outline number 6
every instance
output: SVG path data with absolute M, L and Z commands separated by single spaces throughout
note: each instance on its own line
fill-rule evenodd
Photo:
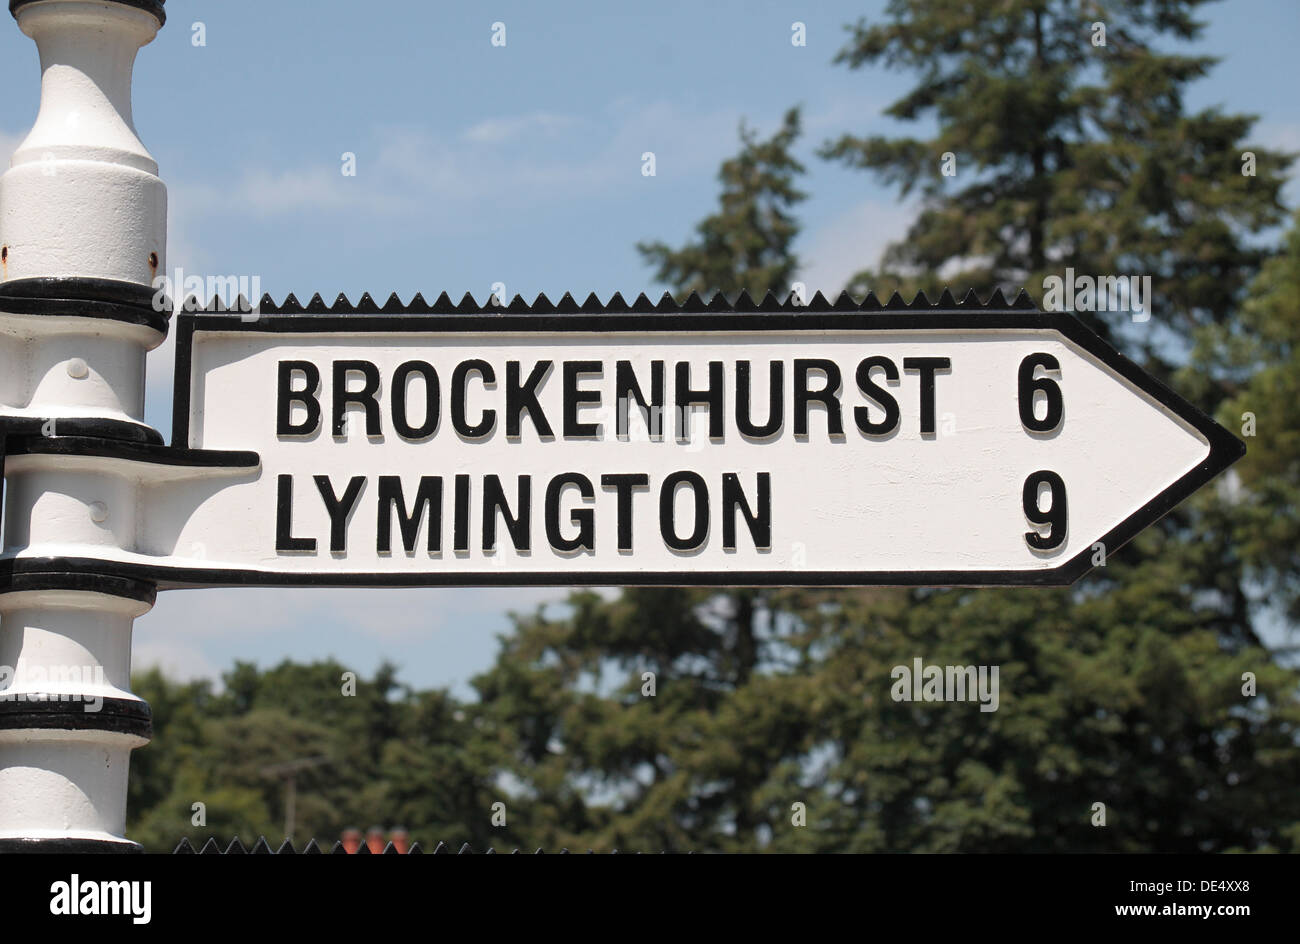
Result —
M 1035 370 L 1040 367 L 1047 371 L 1060 371 L 1059 361 L 1052 355 L 1044 353 L 1035 353 L 1024 358 L 1020 365 L 1018 373 L 1018 389 L 1019 411 L 1022 423 L 1027 430 L 1038 433 L 1051 432 L 1059 426 L 1063 417 L 1063 397 L 1059 384 L 1048 376 L 1034 378 Z M 1044 417 L 1040 420 L 1035 416 L 1036 395 L 1040 391 L 1044 396 L 1046 407 Z

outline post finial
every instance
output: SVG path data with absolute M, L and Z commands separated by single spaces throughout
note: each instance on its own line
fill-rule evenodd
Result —
M 164 6 L 166 0 L 100 0 L 100 2 L 117 3 L 142 9 L 156 17 L 160 27 L 165 24 L 166 16 Z M 9 0 L 9 10 L 16 18 L 20 9 L 47 0 Z
M 130 92 L 137 50 L 153 40 L 161 24 L 161 2 L 147 0 L 9 0 L 20 29 L 38 44 L 42 74 L 40 107 L 32 129 L 13 154 L 9 169 L 0 179 L 0 240 L 7 249 L 0 284 L 31 279 L 109 280 L 147 287 L 166 270 L 166 191 L 153 158 L 134 130 Z M 72 298 L 87 296 L 71 284 Z

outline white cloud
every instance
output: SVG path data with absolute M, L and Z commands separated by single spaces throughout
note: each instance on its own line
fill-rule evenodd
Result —
M 818 290 L 833 300 L 852 276 L 863 269 L 876 267 L 887 245 L 902 239 L 915 216 L 915 208 L 907 204 L 866 200 L 851 208 L 808 235 L 799 253 L 802 262 L 800 280 L 806 284 L 809 296 Z
M 550 138 L 573 127 L 579 122 L 575 116 L 540 111 L 524 115 L 486 119 L 463 132 L 461 136 L 463 140 L 478 144 L 498 144 L 533 132 Z
M 486 619 L 499 619 L 503 612 L 501 593 L 482 589 L 415 588 L 411 589 L 332 590 L 306 589 L 275 592 L 286 595 L 279 609 L 293 611 L 299 620 L 325 623 L 369 637 L 391 641 L 409 640 L 434 634 Z M 517 610 L 528 610 L 542 603 L 563 599 L 566 592 L 563 588 L 530 588 L 509 590 L 508 601 Z
M 1253 136 L 1260 143 L 1270 148 L 1291 152 L 1300 152 L 1300 123 L 1294 122 L 1266 122 L 1258 125 Z
M 156 624 L 168 625 L 170 634 L 182 634 L 190 641 L 259 638 L 276 632 L 307 627 L 345 632 L 385 640 L 409 640 L 503 614 L 502 595 L 517 610 L 528 610 L 542 603 L 562 600 L 568 591 L 563 588 L 513 589 L 507 592 L 476 589 L 421 588 L 379 589 L 309 588 L 240 588 L 176 591 L 161 594 L 156 607 L 136 624 L 149 630 Z
M 713 167 L 735 148 L 738 117 L 729 112 L 692 113 L 665 102 L 636 106 L 622 100 L 611 105 L 604 120 L 594 121 L 544 112 L 481 122 L 450 141 L 417 127 L 384 128 L 368 186 L 383 196 L 382 204 L 402 212 L 424 212 L 430 200 L 442 204 L 490 203 L 493 212 L 504 205 L 516 209 L 538 203 L 596 196 L 614 187 L 641 181 L 641 155 L 648 150 L 656 153 L 658 176 L 679 176 Z M 535 129 L 543 132 L 537 146 L 521 147 L 513 140 Z
M 159 668 L 168 679 L 175 681 L 187 681 L 203 679 L 220 681 L 221 670 L 210 662 L 201 650 L 190 644 L 151 637 L 142 640 L 137 638 L 132 647 L 132 670 L 137 673 L 152 668 Z
M 540 605 L 564 600 L 566 588 L 431 588 L 425 589 L 225 588 L 163 592 L 153 610 L 135 622 L 136 668 L 159 664 L 170 677 L 217 679 L 239 659 L 267 667 L 287 658 L 302 663 L 334 658 L 365 673 L 384 660 L 400 666 L 402 680 L 417 687 L 450 687 L 461 697 L 474 697 L 467 679 L 491 667 L 497 651 L 496 635 L 510 630 L 506 612 L 530 613 Z
M 731 111 L 693 112 L 669 103 L 634 104 L 619 100 L 595 120 L 543 111 L 480 121 L 454 136 L 441 135 L 415 125 L 376 128 L 365 145 L 356 148 L 356 177 L 343 177 L 341 160 L 333 155 L 295 167 L 275 167 L 276 154 L 252 155 L 255 161 L 242 169 L 233 181 L 179 184 L 174 190 L 191 226 L 208 215 L 267 218 L 313 211 L 347 211 L 352 219 L 427 215 L 432 210 L 445 214 L 449 205 L 464 213 L 494 213 L 507 206 L 514 210 L 539 203 L 600 196 L 612 187 L 640 182 L 642 153 L 655 151 L 659 177 L 676 177 L 712 169 L 736 147 L 739 116 Z
M 304 210 L 372 210 L 391 211 L 403 205 L 394 197 L 365 184 L 361 167 L 356 177 L 344 177 L 341 157 L 337 164 L 318 163 L 290 169 L 274 169 L 264 166 L 246 167 L 235 182 L 181 185 L 176 189 L 185 202 L 188 220 L 194 221 L 209 215 L 263 218 L 297 214 Z M 362 155 L 358 159 L 359 169 L 365 159 Z
M 889 101 L 879 96 L 867 95 L 863 96 L 845 96 L 824 104 L 816 109 L 805 109 L 802 122 L 804 133 L 813 138 L 824 133 L 831 133 L 834 137 L 847 133 L 860 136 L 887 128 L 894 121 L 883 113 Z

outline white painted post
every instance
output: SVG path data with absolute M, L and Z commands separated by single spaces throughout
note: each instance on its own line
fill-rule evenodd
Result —
M 163 341 L 170 312 L 154 302 L 153 280 L 166 266 L 166 193 L 155 162 L 134 132 L 131 109 L 132 70 L 137 50 L 152 40 L 164 21 L 163 0 L 10 0 L 19 28 L 38 43 L 43 91 L 36 123 L 0 180 L 0 442 L 28 455 L 10 461 L 11 478 L 25 462 L 24 485 L 6 489 L 4 549 L 0 569 L 0 851 L 132 852 L 141 848 L 124 838 L 129 751 L 149 742 L 149 707 L 130 691 L 131 622 L 150 609 L 157 589 L 152 583 L 97 573 L 86 548 L 119 542 L 136 528 L 135 487 L 108 459 L 43 455 L 30 442 L 158 445 L 163 439 L 143 421 L 145 354 Z M 78 567 L 59 557 L 15 571 L 11 556 L 35 535 L 66 549 Z M 75 473 L 76 488 L 30 487 L 62 469 Z

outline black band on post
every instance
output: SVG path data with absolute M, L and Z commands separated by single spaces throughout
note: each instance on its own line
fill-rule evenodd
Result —
M 106 2 L 113 2 L 143 10 L 152 14 L 158 19 L 160 27 L 165 24 L 166 19 L 164 7 L 165 0 L 106 0 Z M 16 17 L 19 9 L 40 0 L 9 0 L 9 11 Z
M 3 690 L 0 694 L 0 730 L 29 730 L 99 731 L 132 735 L 146 739 L 152 739 L 152 716 L 148 704 L 138 700 L 118 698 L 101 698 L 98 704 L 91 693 L 52 693 L 34 692 L 12 693 Z
M 152 607 L 156 601 L 157 584 L 127 577 L 60 568 L 58 560 L 10 560 L 0 562 L 0 594 L 18 592 L 59 590 L 97 593 L 142 602 Z
M 29 839 L 10 838 L 0 840 L 0 855 L 21 854 L 141 854 L 144 850 L 140 844 L 128 841 L 120 842 L 106 840 L 65 837 Z
M 164 297 L 161 305 L 155 303 L 159 292 L 153 288 L 139 283 L 97 278 L 71 277 L 37 277 L 0 282 L 0 312 L 55 316 L 99 318 L 147 326 L 165 335 L 172 312 L 172 301 Z
M 47 424 L 55 436 L 117 440 L 141 444 L 162 445 L 163 441 L 161 434 L 146 424 L 99 417 L 54 417 L 50 418 L 0 415 L 0 437 L 42 437 Z
M 117 459 L 177 468 L 245 469 L 256 470 L 261 462 L 258 453 L 245 450 L 205 450 L 180 448 L 144 443 L 70 436 L 54 438 L 34 437 L 9 437 L 7 444 L 7 456 L 14 457 L 24 455 L 39 455 Z

